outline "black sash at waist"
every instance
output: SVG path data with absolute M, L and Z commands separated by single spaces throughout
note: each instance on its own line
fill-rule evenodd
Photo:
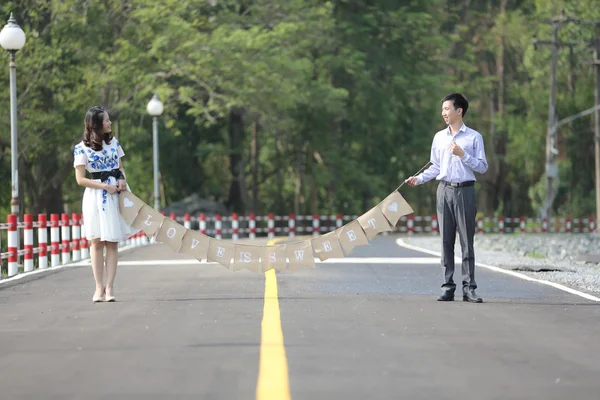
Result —
M 92 179 L 99 179 L 103 182 L 107 181 L 111 175 L 117 179 L 117 180 L 122 179 L 123 175 L 122 171 L 119 169 L 114 169 L 109 171 L 93 172 L 91 174 Z

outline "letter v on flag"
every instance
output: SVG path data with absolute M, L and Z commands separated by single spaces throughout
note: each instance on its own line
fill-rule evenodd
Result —
M 210 237 L 199 232 L 188 229 L 185 233 L 183 238 L 181 247 L 180 247 L 178 252 L 184 254 L 191 256 L 199 260 L 207 260 L 208 249 Z

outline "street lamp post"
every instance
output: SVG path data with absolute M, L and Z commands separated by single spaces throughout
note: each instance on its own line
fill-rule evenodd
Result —
M 162 102 L 158 98 L 157 94 L 154 94 L 147 106 L 147 111 L 153 118 L 153 160 L 154 182 L 154 207 L 158 212 L 160 208 L 159 195 L 159 182 L 158 178 L 159 168 L 159 158 L 158 135 L 158 118 L 162 113 L 164 109 Z
M 18 168 L 17 137 L 17 107 L 16 84 L 16 69 L 15 56 L 16 52 L 24 46 L 26 39 L 24 32 L 19 26 L 11 13 L 10 17 L 7 23 L 0 32 L 0 45 L 9 52 L 10 56 L 9 69 L 10 67 L 10 100 L 11 140 L 11 181 L 12 187 L 11 210 L 12 214 L 19 214 Z

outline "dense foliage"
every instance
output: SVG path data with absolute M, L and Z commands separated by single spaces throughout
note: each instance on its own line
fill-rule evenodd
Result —
M 166 107 L 159 124 L 162 205 L 169 204 L 193 193 L 224 203 L 231 212 L 362 213 L 427 163 L 433 134 L 443 128 L 439 100 L 451 91 L 462 91 L 472 103 L 465 122 L 484 136 L 490 170 L 479 178 L 479 211 L 487 215 L 536 215 L 544 194 L 544 162 L 550 63 L 550 47 L 533 47 L 532 38 L 551 40 L 549 20 L 564 7 L 566 15 L 600 19 L 596 0 L 563 1 L 537 0 L 170 0 L 12 0 L 0 4 L 0 15 L 6 21 L 11 11 L 27 35 L 27 44 L 17 53 L 19 145 L 22 209 L 29 213 L 79 211 L 82 191 L 73 178 L 72 148 L 82 137 L 84 112 L 94 104 L 109 108 L 114 130 L 126 152 L 125 165 L 130 186 L 146 203 L 152 204 L 152 122 L 144 107 L 156 91 Z M 593 115 L 560 128 L 560 189 L 553 212 L 573 216 L 593 216 L 595 207 L 594 190 Z M 581 62 L 593 58 L 592 48 L 584 44 L 559 50 L 557 101 L 559 119 L 593 107 L 593 70 Z M 0 214 L 7 215 L 10 202 L 10 137 L 8 55 L 0 71 Z M 414 188 L 400 189 L 418 215 L 434 213 L 434 183 Z M 588 41 L 594 37 L 594 27 L 571 24 L 560 29 L 561 41 Z

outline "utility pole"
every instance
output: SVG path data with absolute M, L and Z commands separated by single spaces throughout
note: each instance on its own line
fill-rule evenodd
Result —
M 556 147 L 557 141 L 556 136 L 558 128 L 558 117 L 556 109 L 556 73 L 559 48 L 568 47 L 572 50 L 573 46 L 583 44 L 579 42 L 572 43 L 559 41 L 558 33 L 561 26 L 567 23 L 590 24 L 595 24 L 600 23 L 600 21 L 587 21 L 576 18 L 565 16 L 563 9 L 560 15 L 554 17 L 548 21 L 552 26 L 552 41 L 533 40 L 534 49 L 539 45 L 548 45 L 552 46 L 552 53 L 549 96 L 548 115 L 546 145 L 546 162 L 545 167 L 546 193 L 545 200 L 539 211 L 540 217 L 550 220 L 552 216 L 552 205 L 558 192 L 558 177 L 559 179 L 557 157 L 559 153 Z M 596 172 L 597 215 L 600 216 L 600 192 L 598 184 L 600 178 Z M 598 165 L 600 157 L 599 151 L 597 148 L 596 157 L 596 169 L 598 172 Z M 596 132 L 600 131 L 600 127 L 596 127 Z M 596 112 L 597 120 L 600 112 Z M 598 83 L 595 90 L 598 91 Z M 598 104 L 598 97 L 595 104 Z M 596 96 L 600 96 L 599 92 Z
M 542 45 L 548 45 L 552 47 L 549 96 L 548 109 L 548 116 L 546 140 L 545 172 L 546 186 L 546 193 L 545 200 L 539 211 L 540 217 L 551 219 L 552 204 L 556 196 L 558 188 L 558 169 L 556 157 L 558 152 L 555 146 L 556 142 L 556 128 L 555 123 L 557 118 L 556 113 L 556 75 L 559 47 L 569 44 L 559 42 L 558 33 L 561 26 L 569 20 L 562 14 L 554 17 L 548 22 L 552 25 L 552 41 L 533 40 L 534 47 L 537 51 L 537 46 Z
M 594 65 L 594 95 L 595 107 L 596 109 L 594 115 L 594 137 L 595 169 L 594 173 L 595 177 L 596 212 L 596 224 L 600 223 L 600 21 L 590 21 L 590 23 L 596 24 L 595 37 L 593 41 L 594 53 L 594 60 L 585 63 Z M 600 232 L 600 229 L 596 228 L 596 232 Z
M 600 232 L 597 226 L 600 221 L 600 109 L 596 109 L 595 115 L 594 132 L 595 156 L 595 182 L 596 204 L 596 232 Z M 595 88 L 594 92 L 595 102 L 595 107 L 600 106 L 600 25 L 596 25 L 596 32 L 594 52 L 595 82 Z
M 541 217 L 550 220 L 551 216 L 552 204 L 556 196 L 558 188 L 558 168 L 556 158 L 558 152 L 555 147 L 556 139 L 556 130 L 554 124 L 556 117 L 556 74 L 558 55 L 558 32 L 560 25 L 560 21 L 553 21 L 552 26 L 552 33 L 553 37 L 552 46 L 552 54 L 550 82 L 547 129 L 546 148 L 546 162 L 545 166 L 546 178 L 546 198 Z
M 596 216 L 596 233 L 600 232 L 597 225 L 600 221 L 600 21 L 578 20 L 580 19 L 574 21 L 581 24 L 595 25 L 594 39 L 590 43 L 594 50 L 594 60 L 588 62 L 584 62 L 584 64 L 590 64 L 594 66 L 594 106 L 595 110 L 594 115 L 594 143 L 595 165 L 594 173 L 595 179 Z

